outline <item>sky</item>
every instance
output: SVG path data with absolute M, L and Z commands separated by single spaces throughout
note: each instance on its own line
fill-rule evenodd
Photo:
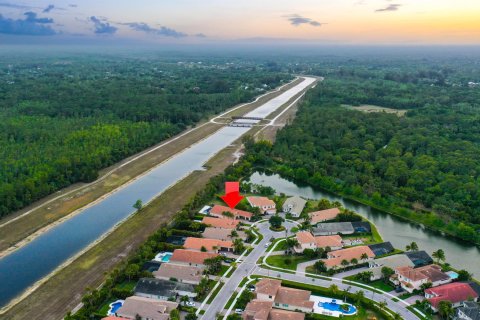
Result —
M 480 0 L 265 0 L 101 0 L 14 0 L 0 0 L 0 34 L 21 43 L 33 37 L 55 39 L 60 42 L 64 39 L 86 38 L 99 41 L 132 39 L 148 42 L 209 43 L 214 42 L 259 40 L 266 39 L 270 41 L 298 41 L 322 44 L 364 44 L 423 45 L 480 44 Z

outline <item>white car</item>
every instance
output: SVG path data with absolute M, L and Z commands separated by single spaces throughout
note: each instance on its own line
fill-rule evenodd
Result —
M 195 307 L 195 302 L 191 301 L 187 301 L 189 302 L 186 302 L 186 306 L 193 307 Z
M 272 244 L 269 242 L 265 244 L 265 248 L 267 248 Z
M 237 314 L 242 314 L 243 313 L 243 309 L 236 309 L 235 312 Z

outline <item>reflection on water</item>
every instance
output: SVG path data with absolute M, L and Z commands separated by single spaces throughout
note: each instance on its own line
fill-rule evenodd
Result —
M 320 190 L 315 190 L 308 186 L 298 185 L 275 174 L 271 175 L 256 172 L 250 177 L 250 181 L 254 183 L 273 187 L 279 193 L 284 193 L 288 195 L 296 195 L 312 199 L 318 199 L 325 198 L 331 201 L 338 201 L 346 208 L 354 211 L 365 217 L 374 223 L 385 241 L 390 241 L 396 248 L 403 249 L 408 244 L 414 241 L 419 245 L 419 248 L 425 250 L 430 253 L 440 248 L 444 250 L 448 262 L 454 267 L 460 269 L 464 269 L 474 274 L 477 278 L 480 277 L 480 248 L 454 239 L 451 239 L 436 232 L 424 228 L 420 225 L 404 221 L 397 217 L 374 209 L 368 206 L 347 200 L 342 198 Z

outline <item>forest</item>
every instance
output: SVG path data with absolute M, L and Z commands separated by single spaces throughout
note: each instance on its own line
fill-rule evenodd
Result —
M 251 161 L 286 176 L 363 202 L 448 233 L 470 242 L 480 243 L 480 91 L 480 87 L 468 85 L 467 76 L 462 81 L 462 69 L 441 68 L 432 64 L 431 69 L 422 65 L 404 67 L 378 66 L 367 68 L 362 64 L 351 63 L 350 68 L 330 68 L 326 80 L 308 93 L 293 123 L 280 131 L 274 144 L 262 143 L 250 147 L 252 154 Z M 380 112 L 369 113 L 352 110 L 344 105 L 374 105 L 382 107 L 407 110 L 405 116 Z M 477 82 L 480 74 L 478 66 L 476 70 Z
M 290 75 L 278 71 L 262 62 L 203 57 L 187 58 L 151 55 L 96 54 L 48 54 L 36 56 L 28 55 L 4 55 L 0 64 L 0 218 L 56 191 L 77 182 L 90 182 L 97 178 L 99 170 L 174 135 L 208 117 L 240 103 L 251 101 L 254 97 L 291 79 Z

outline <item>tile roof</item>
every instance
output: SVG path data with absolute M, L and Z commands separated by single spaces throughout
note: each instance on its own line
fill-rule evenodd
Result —
M 256 299 L 254 299 L 248 303 L 243 313 L 242 318 L 246 320 L 267 320 L 270 312 L 272 310 L 272 306 L 273 302 L 271 301 L 264 301 Z
M 445 281 L 451 278 L 446 274 L 441 271 L 441 267 L 437 265 L 429 265 L 414 269 L 411 267 L 400 267 L 396 268 L 397 273 L 412 281 L 418 281 L 426 279 L 430 282 Z
M 233 242 L 231 241 L 225 241 L 214 239 L 209 239 L 192 237 L 188 237 L 185 242 L 183 246 L 185 249 L 198 250 L 200 251 L 203 247 L 208 251 L 213 251 L 218 250 L 221 248 L 232 248 L 233 246 Z
M 329 258 L 324 261 L 326 266 L 329 267 L 337 266 L 341 266 L 341 262 L 344 260 L 350 261 L 355 258 L 361 262 L 361 257 L 363 253 L 366 253 L 369 258 L 374 258 L 375 256 L 374 254 L 368 246 L 358 246 L 334 251 L 328 253 Z
M 286 212 L 286 209 L 297 213 L 300 214 L 303 210 L 307 202 L 307 201 L 302 198 L 297 196 L 292 196 L 294 197 L 287 198 L 283 204 L 283 208 Z
M 284 287 L 280 287 L 278 290 L 274 300 L 277 303 L 283 304 L 287 304 L 291 306 L 295 306 L 305 308 L 313 309 L 314 301 L 309 301 L 311 293 L 310 291 Z
M 218 228 L 231 229 L 235 229 L 239 223 L 239 221 L 226 218 L 222 218 L 204 217 L 202 221 L 202 223 L 203 223 L 210 226 Z
M 200 282 L 203 276 L 203 270 L 200 268 L 192 266 L 179 265 L 172 263 L 163 263 L 157 271 L 153 272 L 154 277 L 168 279 L 172 278 L 181 279 L 185 281 L 196 282 Z
M 175 262 L 175 261 L 179 262 L 190 263 L 199 264 L 203 264 L 203 263 L 205 259 L 213 258 L 218 256 L 218 254 L 212 253 L 181 249 L 178 249 L 174 250 L 173 254 L 170 259 L 170 261 Z
M 322 210 L 309 213 L 310 219 L 311 217 L 311 222 L 312 224 L 316 224 L 323 221 L 326 221 L 335 219 L 340 212 L 341 211 L 337 208 L 332 208 L 330 209 Z
M 168 320 L 170 311 L 178 307 L 178 303 L 174 302 L 164 301 L 136 296 L 132 296 L 127 298 L 121 308 L 116 313 L 121 317 L 126 317 L 130 319 L 135 319 L 136 315 L 154 320 Z
M 303 313 L 277 309 L 272 309 L 270 312 L 269 319 L 267 320 L 304 320 L 305 318 L 305 314 Z
M 302 232 L 297 232 L 296 235 L 297 241 L 301 244 L 311 243 L 315 243 L 315 238 L 310 232 L 306 231 L 300 231 Z
M 330 247 L 341 247 L 343 246 L 342 239 L 339 235 L 331 235 L 329 236 L 321 236 L 315 237 L 315 240 L 317 247 L 323 248 Z
M 426 295 L 434 295 L 435 297 L 427 299 L 433 307 L 438 308 L 438 304 L 442 301 L 446 300 L 451 302 L 455 304 L 461 302 L 476 298 L 478 297 L 478 294 L 472 289 L 468 283 L 452 283 L 444 285 L 433 288 L 426 289 L 425 292 Z
M 273 296 L 277 293 L 278 290 L 281 286 L 281 280 L 262 278 L 255 286 L 256 292 L 262 294 Z
M 235 215 L 233 216 L 240 216 L 249 219 L 253 216 L 253 213 L 248 212 L 243 210 L 233 209 L 229 207 L 220 205 L 214 205 L 211 209 L 209 213 L 212 215 L 217 215 L 222 216 L 223 211 L 224 212 L 229 212 L 233 214 Z M 224 216 L 228 219 L 229 217 Z
M 230 235 L 232 231 L 231 229 L 215 228 L 211 227 L 207 227 L 202 234 L 203 238 L 215 239 L 227 241 L 232 239 Z M 237 231 L 238 237 L 242 239 L 246 239 L 247 237 L 246 233 L 242 231 Z
M 256 207 L 272 206 L 275 207 L 276 205 L 274 201 L 269 199 L 270 198 L 264 197 L 253 196 L 251 197 L 247 197 L 247 201 L 249 202 L 251 206 Z

